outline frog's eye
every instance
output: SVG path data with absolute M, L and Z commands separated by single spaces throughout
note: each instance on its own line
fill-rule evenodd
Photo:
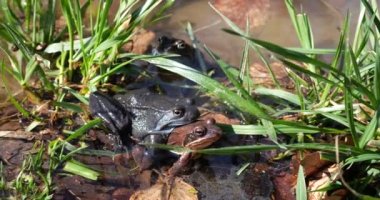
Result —
M 201 137 L 205 135 L 206 133 L 206 128 L 202 126 L 197 126 L 196 128 L 195 126 L 194 133 L 199 137 Z
M 178 117 L 182 117 L 183 116 L 185 111 L 184 110 L 183 108 L 176 108 L 173 110 L 173 114 Z
M 185 44 L 184 41 L 180 40 L 175 42 L 177 49 L 184 49 L 185 48 Z

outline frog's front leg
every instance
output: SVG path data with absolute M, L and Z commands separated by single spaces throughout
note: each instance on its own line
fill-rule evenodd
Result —
M 190 152 L 186 152 L 188 153 L 183 153 L 180 157 L 173 165 L 169 170 L 168 172 L 170 180 L 174 180 L 175 176 L 188 164 L 192 156 L 192 153 Z
M 168 172 L 168 176 L 166 180 L 168 181 L 167 184 L 169 188 L 169 192 L 168 193 L 170 197 L 172 189 L 173 188 L 176 175 L 188 164 L 192 156 L 192 153 L 190 152 L 186 152 L 188 153 L 183 153 L 181 156 L 173 165 L 169 170 Z
M 150 146 L 140 145 L 142 144 L 138 144 L 133 147 L 132 154 L 133 157 L 138 166 L 139 166 L 140 170 L 144 170 L 150 168 L 153 164 L 155 161 L 160 160 L 159 157 L 160 157 L 158 151 L 161 151 L 160 150 Z M 165 143 L 165 138 L 160 135 L 147 135 L 141 142 L 141 143 L 146 144 L 161 144 Z
M 130 115 L 126 109 L 117 101 L 111 97 L 104 94 L 100 92 L 96 91 L 96 92 L 91 93 L 89 99 L 89 103 L 90 111 L 93 116 L 101 118 L 106 126 L 115 134 L 122 135 L 123 131 L 125 131 L 131 124 L 130 119 Z

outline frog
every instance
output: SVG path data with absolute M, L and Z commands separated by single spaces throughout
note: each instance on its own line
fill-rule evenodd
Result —
M 89 103 L 90 111 L 93 116 L 100 117 L 111 131 L 116 134 L 124 135 L 127 128 L 131 125 L 131 135 L 135 140 L 140 140 L 146 136 L 153 134 L 168 135 L 175 127 L 190 123 L 198 118 L 200 114 L 198 109 L 192 100 L 187 98 L 184 99 L 180 98 L 176 99 L 168 98 L 163 95 L 155 94 L 145 90 L 137 90 L 123 94 L 118 94 L 112 97 L 109 96 L 97 91 L 90 94 Z
M 190 123 L 196 120 L 200 114 L 198 109 L 191 99 L 184 99 L 180 98 L 174 99 L 161 95 L 152 93 L 144 89 L 130 91 L 124 94 L 118 94 L 112 97 L 97 91 L 90 94 L 89 103 L 90 111 L 93 116 L 101 118 L 106 126 L 115 134 L 120 136 L 121 141 L 126 147 L 131 147 L 131 140 L 137 143 L 153 144 L 160 143 L 165 143 L 169 134 L 175 127 Z M 138 145 L 139 147 L 133 147 L 132 155 L 142 170 L 149 168 L 152 165 L 157 149 Z
M 174 129 L 169 136 L 167 143 L 169 145 L 174 145 L 183 147 L 187 148 L 191 150 L 200 150 L 206 148 L 210 146 L 221 138 L 222 134 L 222 130 L 217 126 L 214 118 L 209 118 L 204 120 L 200 120 Z M 169 178 L 173 179 L 175 175 L 179 173 L 183 167 L 187 165 L 190 160 L 195 157 L 196 153 L 192 152 L 181 152 L 179 158 L 172 166 L 168 171 Z
M 180 57 L 174 57 L 170 59 L 172 59 L 182 63 L 183 64 L 190 66 L 194 65 L 196 60 L 195 57 L 195 50 L 191 45 L 187 44 L 184 40 L 166 36 L 161 36 L 157 39 L 157 43 L 152 49 L 152 55 L 160 55 L 169 53 L 176 54 L 180 55 Z
M 157 39 L 156 45 L 153 45 L 151 52 L 152 55 L 157 55 L 176 54 L 176 56 L 168 57 L 167 58 L 197 70 L 205 72 L 202 66 L 199 57 L 197 57 L 197 52 L 195 48 L 191 45 L 187 43 L 183 40 L 172 37 L 166 36 L 162 36 Z M 151 66 L 150 71 L 155 72 L 160 81 L 158 81 L 160 88 L 170 94 L 175 94 L 175 96 L 186 97 L 192 97 L 198 94 L 197 86 L 191 81 L 177 74 Z
M 113 98 L 123 106 L 125 110 L 128 110 L 131 114 L 130 118 L 132 121 L 132 127 L 131 134 L 136 140 L 140 140 L 144 138 L 148 135 L 163 135 L 167 136 L 175 127 L 190 123 L 196 120 L 200 115 L 198 108 L 194 105 L 194 101 L 189 98 L 170 98 L 166 96 L 153 93 L 148 90 L 143 89 L 139 89 L 123 94 L 116 94 Z
M 215 142 L 220 139 L 222 131 L 219 127 L 215 125 L 215 120 L 212 118 L 208 118 L 210 119 L 201 120 L 185 125 L 174 128 L 168 137 L 166 144 L 184 147 L 193 150 L 197 150 L 205 148 L 211 145 Z M 140 169 L 152 165 L 155 160 L 149 155 L 155 155 L 157 160 L 162 159 L 164 152 L 160 152 L 160 156 L 158 153 L 154 154 L 145 151 L 143 146 L 138 145 L 133 148 L 132 152 L 132 156 L 139 165 Z M 195 154 L 189 152 L 181 154 L 175 151 L 171 152 L 176 155 L 180 155 L 178 161 L 173 164 L 173 167 L 169 171 L 169 177 L 173 177 L 193 158 Z M 157 137 L 157 135 L 150 135 L 150 137 Z M 141 141 L 141 143 L 146 143 L 146 141 Z

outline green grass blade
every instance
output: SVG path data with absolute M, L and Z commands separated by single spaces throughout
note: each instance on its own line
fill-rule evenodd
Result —
M 85 134 L 87 130 L 88 130 L 96 125 L 103 123 L 101 122 L 103 121 L 99 118 L 92 120 L 88 122 L 84 125 L 78 129 L 68 137 L 67 137 L 65 141 L 68 142 L 70 142 L 72 140 L 77 139 Z
M 353 141 L 355 147 L 358 147 L 358 144 L 359 136 L 356 131 L 354 117 L 353 101 L 352 92 L 350 85 L 350 80 L 346 78 L 344 79 L 345 85 L 344 83 L 345 87 L 343 92 L 344 94 L 344 101 L 346 110 L 345 110 L 348 121 L 349 127 Z M 351 58 L 349 44 L 345 44 L 344 55 L 344 72 L 347 77 L 352 77 L 353 72 Z
M 354 157 L 349 157 L 349 158 L 345 160 L 344 165 L 347 166 L 351 165 L 355 163 L 369 161 L 373 161 L 378 162 L 380 159 L 380 154 L 376 153 L 368 153 L 364 154 L 358 155 Z
M 360 68 L 358 63 L 357 62 L 356 57 L 353 50 L 351 46 L 349 46 L 350 59 L 352 63 L 352 68 L 355 74 L 354 75 L 356 80 L 360 80 L 361 76 L 360 75 Z
M 379 32 L 380 30 L 380 21 L 378 17 L 377 18 L 376 14 L 372 8 L 372 7 L 368 2 L 367 0 L 361 0 L 362 4 L 363 4 L 370 15 L 370 17 L 373 17 L 374 18 L 374 22 L 376 27 Z
M 308 70 L 304 68 L 286 60 L 282 59 L 280 59 L 286 66 L 294 70 L 310 76 L 315 78 L 321 81 L 323 81 L 329 84 L 334 85 L 338 85 L 339 83 L 329 79 L 323 76 L 318 73 L 315 73 Z
M 226 75 L 228 79 L 238 90 L 242 96 L 248 100 L 250 100 L 252 99 L 250 95 L 247 90 L 244 89 L 243 85 L 239 82 L 238 77 L 234 76 L 234 75 L 229 69 L 232 67 L 222 60 L 215 54 L 209 49 L 206 46 L 205 48 L 209 55 L 213 58 L 223 71 L 225 75 Z
M 376 111 L 374 116 L 371 121 L 367 126 L 364 133 L 360 138 L 358 146 L 360 147 L 358 148 L 364 148 L 365 146 L 368 142 L 369 141 L 374 138 L 375 134 L 376 135 L 379 124 L 380 116 L 380 106 L 379 106 Z
M 321 55 L 324 54 L 334 54 L 336 53 L 336 49 L 328 49 L 318 48 L 310 49 L 299 47 L 289 47 L 286 49 L 293 51 L 300 52 L 298 53 L 311 54 Z
M 65 86 L 65 87 L 62 88 L 68 91 L 79 100 L 83 103 L 87 105 L 88 105 L 88 100 L 82 95 L 77 91 L 71 88 Z
M 348 120 L 348 123 L 352 137 L 353 141 L 355 146 L 358 147 L 358 144 L 359 136 L 356 131 L 354 120 L 353 111 L 354 113 L 353 106 L 353 102 L 350 88 L 348 87 L 346 87 L 344 91 L 344 101 L 346 110 L 346 116 Z M 348 82 L 348 80 L 346 81 Z M 346 84 L 348 85 L 350 84 Z
M 360 54 L 360 53 L 364 47 L 363 44 L 366 44 L 368 39 L 370 29 L 365 25 L 366 22 L 365 13 L 366 15 L 365 10 L 366 10 L 362 3 L 360 5 L 360 11 L 358 17 L 358 19 L 355 32 L 353 43 L 353 51 L 354 51 L 356 56 L 359 56 Z M 363 33 L 364 31 L 364 35 Z
M 257 54 L 264 65 L 269 73 L 270 76 L 273 82 L 277 88 L 281 88 L 281 85 L 277 79 L 275 74 L 267 59 L 260 50 L 257 46 L 253 45 L 250 44 L 249 46 L 251 46 Z M 250 77 L 248 70 L 247 71 L 247 76 Z M 245 42 L 249 44 L 250 43 L 247 41 Z
M 296 194 L 296 200 L 304 200 L 308 199 L 307 193 L 307 189 L 305 179 L 303 167 L 302 165 L 299 165 L 299 168 L 297 177 Z
M 272 122 L 264 119 L 261 120 L 261 121 L 266 130 L 266 132 L 268 136 L 274 143 L 278 145 L 277 135 L 276 131 Z
M 217 148 L 211 148 L 195 151 L 198 153 L 208 154 L 221 155 L 251 153 L 262 151 L 266 151 L 270 150 L 279 149 L 280 147 L 276 145 L 245 145 L 243 146 L 233 146 Z M 317 143 L 300 143 L 298 144 L 288 144 L 284 146 L 290 150 L 316 150 L 328 152 L 336 152 L 336 146 L 331 144 Z M 367 153 L 371 153 L 371 152 L 345 145 L 340 145 L 339 148 L 340 154 L 352 156 L 355 156 Z
M 337 114 L 325 112 L 314 112 L 322 115 L 334 121 L 347 127 L 353 126 L 354 129 L 355 127 L 355 132 L 364 133 L 365 128 L 363 125 L 354 122 L 354 125 L 351 125 L 348 120 L 350 120 L 346 117 L 343 117 Z
M 0 46 L 0 50 L 2 50 L 2 51 L 8 59 L 9 63 L 10 61 L 11 69 L 4 67 L 4 69 L 10 73 L 10 74 L 19 82 L 20 86 L 23 80 L 23 71 L 22 66 L 20 66 L 17 62 L 16 58 L 9 52 L 5 49 L 1 47 Z M 4 64 L 2 60 L 2 65 Z M 5 71 L 4 72 L 5 74 Z
M 31 115 L 15 98 L 10 92 L 8 87 L 8 83 L 6 78 L 5 75 L 5 66 L 4 62 L 1 62 L 0 67 L 1 67 L 1 71 L 2 81 L 4 85 L 4 87 L 8 95 L 8 97 L 10 101 L 17 110 L 25 117 L 30 117 Z
M 35 59 L 36 58 L 31 58 L 33 59 L 30 59 L 25 68 L 26 68 L 25 76 L 22 82 L 22 85 L 24 85 L 28 83 L 33 74 L 36 70 L 38 64 Z
M 229 155 L 238 154 L 251 153 L 263 151 L 267 151 L 277 149 L 279 149 L 280 148 L 276 145 L 248 145 L 244 146 L 233 146 L 218 148 L 210 148 L 201 150 L 197 150 L 196 152 L 205 154 L 220 155 Z
M 283 99 L 298 106 L 301 106 L 301 103 L 299 98 L 298 95 L 293 94 L 287 91 L 280 89 L 272 89 L 261 87 L 260 87 L 254 90 L 255 95 L 256 94 L 263 95 L 268 95 L 273 96 L 278 98 Z M 307 100 L 304 99 L 304 102 L 308 104 Z
M 91 169 L 83 164 L 73 160 L 71 160 L 66 162 L 63 168 L 63 170 L 69 172 L 86 178 L 92 180 L 96 181 L 100 175 L 101 174 L 96 171 Z
M 44 37 L 42 41 L 43 42 L 47 44 L 49 44 L 53 39 L 55 28 L 55 20 L 56 20 L 55 16 L 56 4 L 56 0 L 49 0 L 48 2 L 48 6 L 45 12 L 42 12 L 40 18 L 40 26 L 42 29 L 44 34 L 43 35 Z
M 83 112 L 82 108 L 76 104 L 72 103 L 64 102 L 58 102 L 54 101 L 53 103 L 53 107 L 54 106 L 60 107 L 66 110 L 71 110 L 73 112 L 79 113 Z
M 373 93 L 376 99 L 378 100 L 374 106 L 377 107 L 379 106 L 380 94 L 380 60 L 380 47 L 377 47 L 376 50 L 376 59 L 375 63 L 376 63 L 374 70 L 374 78 Z
M 21 24 L 18 17 L 13 13 L 10 6 L 6 0 L 1 0 L 0 3 L 0 8 L 2 12 L 2 17 L 4 17 L 4 19 L 1 19 L 5 22 L 9 24 L 15 24 L 20 25 Z
M 270 120 L 272 118 L 264 112 L 256 102 L 244 99 L 226 87 L 221 84 L 217 81 L 193 69 L 175 61 L 167 59 L 160 57 L 154 57 L 156 58 L 151 58 L 141 59 L 151 63 L 159 67 L 178 74 L 190 80 L 195 82 L 204 88 L 211 93 L 217 96 L 222 100 L 226 101 L 233 105 L 243 112 L 249 113 L 260 118 L 262 118 Z
M 12 41 L 21 51 L 25 57 L 29 60 L 33 54 L 33 51 L 30 45 L 28 45 L 25 43 L 26 39 L 19 33 L 18 34 L 17 29 L 14 25 L 10 25 L 2 23 L 1 26 L 8 32 L 12 39 Z
M 340 33 L 339 41 L 338 45 L 336 49 L 336 52 L 332 61 L 332 62 L 331 66 L 336 69 L 338 68 L 338 66 L 340 63 L 343 52 L 344 54 L 344 49 L 346 42 L 348 27 L 348 17 L 347 15 L 343 24 L 343 28 L 341 32 Z M 334 86 L 335 85 L 328 84 L 321 90 L 323 90 L 322 95 L 318 95 L 320 96 L 320 101 L 318 105 L 322 105 L 326 102 L 329 95 L 331 95 L 331 91 Z M 333 80 L 333 76 L 330 72 L 329 74 L 328 72 L 327 79 L 332 80 Z
M 328 64 L 316 59 L 314 59 L 302 53 L 284 48 L 278 45 L 268 42 L 256 39 L 250 37 L 231 30 L 226 29 L 222 29 L 228 33 L 244 38 L 252 42 L 253 44 L 261 46 L 268 50 L 284 57 L 288 59 L 290 59 L 310 64 L 312 64 L 321 68 L 324 68 L 331 71 L 336 73 L 337 75 L 340 72 L 333 68 Z
M 326 128 L 324 129 L 313 126 L 293 126 L 293 124 L 282 124 L 276 123 L 278 124 L 273 124 L 273 126 L 277 133 L 281 134 L 296 135 L 296 134 L 301 132 L 307 134 L 312 134 L 324 132 L 325 133 L 336 134 L 340 134 L 345 133 L 345 131 L 333 129 L 328 129 Z M 267 128 L 261 125 L 233 125 L 217 124 L 223 129 L 223 133 L 229 134 L 230 133 L 242 135 L 259 135 L 266 136 L 267 134 Z

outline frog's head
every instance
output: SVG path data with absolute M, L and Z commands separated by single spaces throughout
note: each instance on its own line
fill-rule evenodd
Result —
M 215 120 L 212 118 L 208 119 L 199 121 L 179 127 L 173 130 L 168 139 L 168 144 L 175 145 L 180 145 L 194 150 L 206 148 L 215 142 L 220 139 L 222 131 L 219 127 L 215 125 Z
M 165 130 L 172 130 L 172 128 L 183 125 L 188 124 L 196 120 L 200 115 L 198 108 L 194 105 L 194 101 L 190 99 L 185 99 L 184 103 L 179 102 L 173 105 L 173 108 L 169 110 L 166 110 L 164 115 L 162 115 L 162 118 L 158 120 L 158 121 L 155 128 L 156 131 Z
M 188 44 L 183 40 L 178 39 L 165 36 L 162 36 L 158 38 L 157 42 L 158 44 L 153 48 L 152 53 L 154 55 L 158 55 L 168 53 L 176 54 L 180 55 L 184 57 L 191 58 L 194 54 L 194 49 Z

